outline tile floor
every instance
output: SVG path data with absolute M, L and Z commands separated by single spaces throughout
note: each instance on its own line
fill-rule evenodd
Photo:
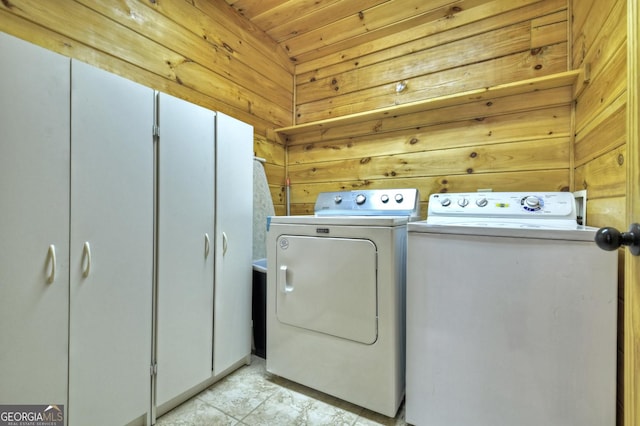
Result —
M 314 390 L 289 381 L 266 372 L 264 359 L 252 355 L 252 364 L 243 367 L 158 419 L 156 425 L 161 426 L 199 426 L 222 425 L 275 426 L 329 425 L 360 426 L 385 425 L 404 426 L 404 405 L 401 406 L 395 419 L 389 418 Z

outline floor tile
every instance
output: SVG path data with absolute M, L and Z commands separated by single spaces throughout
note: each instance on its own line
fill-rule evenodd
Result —
M 213 425 L 220 426 L 229 426 L 238 424 L 238 420 L 225 414 L 221 411 L 214 407 L 205 403 L 197 398 L 193 398 L 160 417 L 156 423 L 157 426 L 209 426 Z
M 243 419 L 244 423 L 250 426 L 295 425 L 305 426 L 310 425 L 324 425 L 351 426 L 355 421 L 358 415 L 289 389 L 282 388 L 269 398 L 248 416 Z
M 231 425 L 250 426 L 405 426 L 403 404 L 395 418 L 390 418 L 310 388 L 271 374 L 266 371 L 266 364 L 264 359 L 253 356 L 251 364 L 240 368 L 193 398 L 158 419 L 157 426 L 226 426 Z
M 250 366 L 246 366 L 241 368 L 229 376 L 197 396 L 198 399 L 208 404 L 237 419 L 242 419 L 277 391 L 279 387 L 265 378 L 264 363 L 258 360 L 254 360 Z

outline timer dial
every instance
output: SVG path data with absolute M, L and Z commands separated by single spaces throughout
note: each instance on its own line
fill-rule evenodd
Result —
M 543 200 L 536 196 L 527 196 L 522 199 L 521 203 L 526 211 L 535 211 L 540 210 L 543 206 Z

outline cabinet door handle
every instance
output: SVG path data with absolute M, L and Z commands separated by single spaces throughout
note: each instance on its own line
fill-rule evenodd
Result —
M 56 258 L 55 247 L 53 244 L 49 246 L 47 256 L 47 265 L 50 265 L 50 271 L 47 277 L 47 283 L 51 284 L 55 281 L 56 275 Z
M 223 257 L 226 253 L 228 248 L 228 241 L 227 236 L 225 232 L 222 232 L 222 236 L 223 252 Z
M 204 254 L 205 259 L 207 259 L 210 252 L 210 241 L 208 233 L 205 233 L 204 235 L 205 239 L 205 243 Z
M 85 242 L 83 246 L 82 263 L 82 274 L 85 278 L 89 276 L 91 269 L 91 263 L 92 263 L 90 246 L 89 242 Z

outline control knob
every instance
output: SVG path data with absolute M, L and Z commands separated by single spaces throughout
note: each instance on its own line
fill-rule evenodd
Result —
M 395 200 L 397 203 L 401 203 L 404 199 L 402 194 L 396 194 L 395 196 Z
M 451 203 L 451 199 L 447 198 L 444 198 L 440 200 L 441 205 L 444 207 L 446 207 L 450 205 Z
M 485 198 L 481 198 L 477 200 L 476 201 L 476 205 L 479 207 L 483 207 L 487 206 L 488 202 L 489 201 Z
M 528 196 L 524 198 L 524 205 L 530 209 L 536 209 L 540 208 L 542 203 L 541 202 L 540 198 L 535 196 Z
M 335 196 L 334 200 L 335 204 L 340 204 L 342 201 L 342 196 L 338 195 L 336 196 Z
M 358 194 L 355 199 L 356 203 L 356 204 L 360 205 L 364 204 L 366 200 L 366 196 L 363 194 Z
M 384 203 L 387 203 L 389 200 L 389 196 L 387 194 L 383 194 L 381 197 L 381 201 Z
M 458 200 L 458 205 L 461 207 L 465 207 L 469 204 L 469 200 L 466 198 L 462 198 Z

